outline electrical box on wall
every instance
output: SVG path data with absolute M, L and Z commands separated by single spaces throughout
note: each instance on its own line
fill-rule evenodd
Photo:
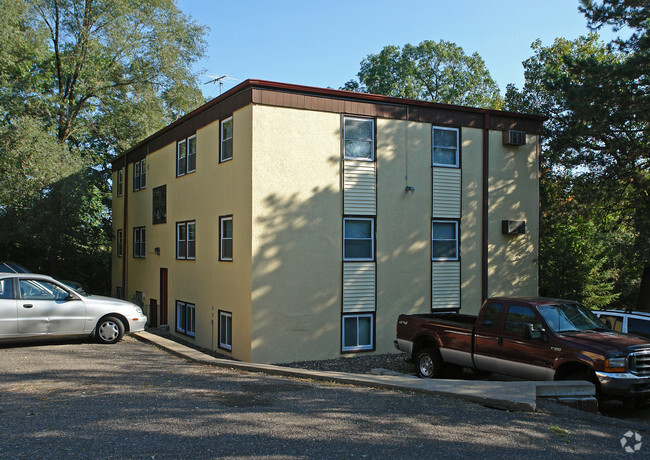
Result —
M 503 145 L 513 145 L 517 146 L 526 144 L 526 134 L 524 131 L 512 130 L 503 131 Z
M 522 234 L 526 234 L 526 225 L 525 221 L 502 220 L 502 233 L 510 235 Z

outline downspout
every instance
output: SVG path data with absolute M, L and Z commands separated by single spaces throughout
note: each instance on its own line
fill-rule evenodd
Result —
M 482 269 L 481 287 L 482 303 L 488 298 L 488 219 L 489 167 L 489 113 L 485 110 L 484 115 L 483 140 L 483 182 L 482 205 L 482 261 L 481 265 Z

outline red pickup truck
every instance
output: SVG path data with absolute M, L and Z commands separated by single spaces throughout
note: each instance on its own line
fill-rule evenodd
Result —
M 499 297 L 486 300 L 477 316 L 454 313 L 450 311 L 398 316 L 396 348 L 411 355 L 416 364 L 418 376 L 425 378 L 440 377 L 445 363 L 532 380 L 588 380 L 595 384 L 599 401 L 609 398 L 638 402 L 650 397 L 650 343 L 645 339 L 612 331 L 588 309 L 573 301 L 534 297 Z

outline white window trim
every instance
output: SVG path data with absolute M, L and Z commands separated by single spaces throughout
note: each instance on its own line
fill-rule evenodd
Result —
M 116 234 L 116 253 L 117 257 L 122 257 L 124 248 L 123 245 L 123 230 L 121 229 L 117 229 Z
M 374 315 L 369 313 L 365 314 L 347 314 L 342 316 L 341 323 L 341 350 L 345 352 L 356 351 L 365 351 L 374 349 Z M 359 328 L 358 323 L 359 318 L 370 318 L 370 345 L 365 345 L 345 346 L 345 319 L 347 318 L 357 318 L 357 341 L 358 343 L 359 332 Z
M 432 159 L 432 164 L 434 167 L 457 168 L 460 166 L 459 159 L 459 128 L 454 128 L 437 126 L 433 126 L 431 133 L 432 147 L 431 151 Z M 455 131 L 456 135 L 455 163 L 454 165 L 448 164 L 435 163 L 434 158 L 434 151 L 435 147 L 434 140 L 434 131 L 436 130 Z
M 176 157 L 176 163 L 177 177 L 184 176 L 187 172 L 187 158 L 188 146 L 187 139 L 183 139 L 177 142 Z M 185 158 L 184 156 L 185 164 L 185 168 L 181 168 L 181 162 L 180 151 L 182 145 L 185 145 Z
M 232 161 L 234 152 L 231 152 L 231 156 L 225 159 L 223 155 L 224 150 L 223 147 L 224 141 L 231 140 L 232 142 L 234 135 L 234 125 L 233 118 L 232 116 L 221 121 L 220 126 L 220 162 Z M 223 130 L 224 124 L 228 122 L 228 121 L 232 121 L 233 131 L 233 136 L 228 138 L 224 139 L 224 132 Z M 232 143 L 234 148 L 234 140 Z
M 123 179 L 124 171 L 125 170 L 121 169 L 117 171 L 117 195 L 118 197 L 123 195 Z
M 193 135 L 188 137 L 187 140 L 187 146 L 186 157 L 187 161 L 186 172 L 187 174 L 191 173 L 196 172 L 196 159 L 197 155 L 198 145 L 196 141 L 196 134 Z M 195 141 L 195 147 L 193 157 L 194 155 L 194 162 L 195 164 L 193 169 L 189 169 L 190 167 L 190 142 L 193 138 Z
M 375 160 L 375 120 L 371 118 L 351 117 L 344 117 L 343 128 L 343 153 L 344 159 L 349 160 L 361 161 L 374 162 Z M 347 139 L 345 131 L 345 120 L 370 121 L 372 125 L 372 135 L 370 139 L 371 147 L 370 146 L 371 157 L 369 158 L 350 157 L 346 156 L 345 142 Z
M 196 221 L 191 221 L 177 222 L 176 227 L 176 260 L 196 260 Z M 185 240 L 182 241 L 185 247 L 185 256 L 180 256 L 180 250 L 181 241 L 179 238 L 180 233 L 179 230 L 181 227 L 185 227 Z M 191 241 L 195 242 L 195 247 L 194 256 L 189 256 L 189 247 Z M 194 225 L 195 236 L 193 240 L 190 239 L 190 235 L 189 226 Z
M 146 227 L 134 227 L 133 236 L 133 258 L 145 258 L 146 254 Z M 143 233 L 145 237 L 143 242 Z
M 234 256 L 234 248 L 233 244 L 234 238 L 234 224 L 232 224 L 233 220 L 233 216 L 225 216 L 220 218 L 220 231 L 219 238 L 220 242 L 219 253 L 219 261 L 233 261 L 233 256 L 229 257 L 224 257 L 223 255 L 224 249 L 223 251 L 224 245 L 223 247 L 224 241 L 230 240 L 233 254 Z M 224 222 L 230 221 L 233 234 L 231 237 L 224 237 Z
M 343 261 L 375 261 L 375 218 L 359 217 L 345 217 L 343 220 Z M 345 236 L 345 229 L 347 221 L 371 221 L 371 233 L 370 237 L 371 243 L 371 254 L 370 258 L 360 258 L 346 257 L 345 250 L 346 237 Z M 352 240 L 359 239 L 357 238 L 349 238 Z
M 182 301 L 176 300 L 176 316 L 175 320 L 176 326 L 176 331 L 192 337 L 196 336 L 195 335 L 195 310 L 196 308 L 194 304 Z M 185 322 L 183 325 L 181 322 L 182 315 L 179 313 L 184 309 L 185 311 Z
M 228 344 L 228 343 L 224 342 L 221 333 L 221 328 L 222 322 L 225 318 L 229 318 L 230 322 L 230 338 L 232 342 L 232 313 L 219 310 L 219 347 L 228 351 L 232 351 L 232 343 Z
M 459 223 L 457 220 L 443 219 L 433 219 L 431 229 L 431 257 L 432 261 L 456 261 L 460 260 L 459 247 L 459 241 L 460 237 L 459 232 Z M 433 238 L 433 227 L 435 223 L 454 224 L 455 234 L 455 248 L 456 256 L 455 258 L 441 257 L 434 257 L 433 252 L 433 244 L 435 240 Z M 452 241 L 450 240 L 436 240 L 439 241 Z
M 142 159 L 134 163 L 134 184 L 133 188 L 135 192 L 146 188 L 146 159 Z

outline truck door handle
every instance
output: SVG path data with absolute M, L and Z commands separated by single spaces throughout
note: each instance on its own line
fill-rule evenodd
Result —
M 23 307 L 26 308 L 32 308 L 33 306 L 33 304 L 23 304 Z

